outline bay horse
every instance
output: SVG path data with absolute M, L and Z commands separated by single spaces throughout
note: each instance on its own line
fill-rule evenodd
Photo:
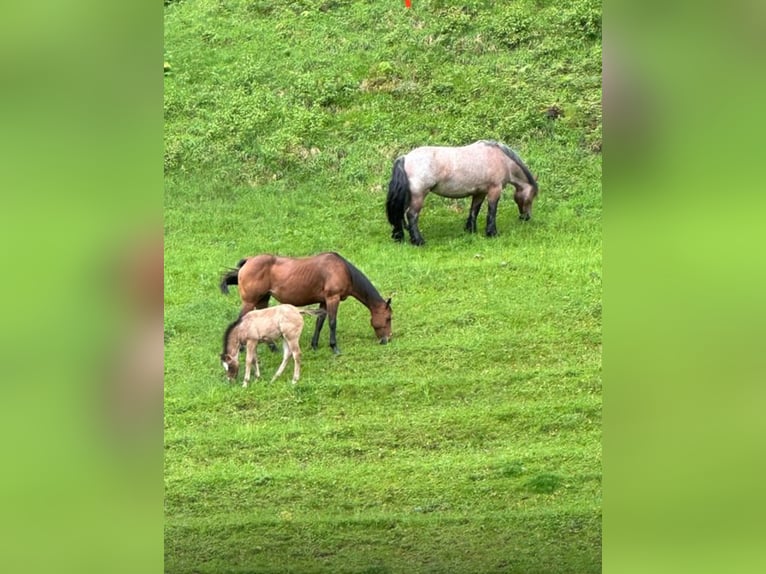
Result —
M 246 346 L 246 357 L 243 387 L 247 387 L 250 380 L 251 365 L 255 365 L 256 379 L 261 378 L 256 345 L 260 342 L 273 343 L 281 338 L 283 342 L 283 359 L 271 382 L 280 376 L 286 367 L 289 357 L 292 356 L 294 363 L 292 383 L 295 384 L 300 379 L 301 359 L 301 352 L 299 341 L 304 325 L 303 315 L 319 315 L 325 312 L 321 310 L 299 309 L 291 305 L 283 304 L 263 309 L 250 311 L 229 325 L 223 335 L 223 351 L 221 355 L 222 364 L 229 380 L 236 380 L 239 369 L 239 353 L 242 345 Z
M 446 147 L 426 146 L 416 148 L 395 160 L 386 201 L 387 218 L 393 228 L 392 237 L 395 241 L 402 241 L 404 237 L 403 228 L 405 217 L 412 244 L 421 245 L 425 242 L 418 228 L 418 221 L 425 197 L 430 192 L 449 198 L 473 197 L 465 227 L 468 232 L 477 232 L 477 218 L 484 199 L 488 199 L 486 234 L 489 238 L 497 234 L 496 223 L 497 205 L 504 187 L 509 183 L 515 187 L 514 198 L 522 220 L 530 220 L 532 204 L 538 192 L 538 186 L 534 177 L 520 158 L 512 149 L 496 141 L 482 140 L 460 147 Z
M 391 321 L 392 314 L 391 299 L 384 300 L 366 276 L 350 262 L 335 252 L 326 252 L 311 257 L 295 258 L 264 254 L 241 259 L 236 268 L 224 274 L 220 284 L 221 291 L 226 295 L 229 285 L 237 285 L 242 303 L 240 316 L 254 309 L 267 308 L 271 295 L 280 302 L 300 306 L 318 303 L 329 319 L 330 334 L 329 342 L 334 354 L 340 354 L 336 337 L 337 312 L 339 304 L 350 295 L 368 308 L 371 314 L 371 324 L 380 343 L 385 345 L 392 336 Z M 313 349 L 317 350 L 319 335 L 326 317 L 322 314 L 317 320 L 311 343 Z

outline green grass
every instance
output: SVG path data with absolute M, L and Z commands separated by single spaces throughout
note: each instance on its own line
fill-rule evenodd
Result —
M 165 560 L 167 572 L 598 572 L 601 567 L 601 219 L 600 4 L 584 0 L 561 8 L 547 1 L 485 2 L 415 1 L 408 12 L 401 2 L 302 1 L 284 4 L 254 1 L 179 0 L 165 3 L 165 85 Z M 387 346 L 376 345 L 367 310 L 351 298 L 341 305 L 338 320 L 339 357 L 331 354 L 325 329 L 317 352 L 310 349 L 311 319 L 300 340 L 304 353 L 302 380 L 293 388 L 287 374 L 270 386 L 260 380 L 247 389 L 227 383 L 218 359 L 224 327 L 238 314 L 239 298 L 218 292 L 219 275 L 242 256 L 264 252 L 297 255 L 336 250 L 362 270 L 385 297 L 392 296 L 394 338 Z M 393 158 L 419 144 L 462 145 L 481 138 L 499 139 L 515 148 L 539 179 L 540 193 L 530 222 L 520 222 L 509 195 L 499 203 L 497 239 L 462 232 L 469 202 L 428 196 L 419 224 L 428 244 L 422 248 L 392 242 L 383 206 Z M 269 378 L 281 359 L 261 347 L 263 377 Z M 555 104 L 565 115 L 552 121 L 544 111 Z

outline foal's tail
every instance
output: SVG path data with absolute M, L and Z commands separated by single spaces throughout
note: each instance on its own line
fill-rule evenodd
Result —
M 327 314 L 326 310 L 322 309 L 298 309 L 299 312 L 304 315 L 317 316 L 324 316 Z
M 397 241 L 402 241 L 404 236 L 403 229 L 403 224 L 405 211 L 409 205 L 411 197 L 411 193 L 408 179 L 404 167 L 404 156 L 395 159 L 386 202 L 386 208 L 388 220 L 393 227 L 392 238 Z
M 220 285 L 220 289 L 223 294 L 228 294 L 229 290 L 229 285 L 238 285 L 238 275 L 239 271 L 243 265 L 247 262 L 247 258 L 243 258 L 237 263 L 237 267 L 226 272 L 222 277 Z

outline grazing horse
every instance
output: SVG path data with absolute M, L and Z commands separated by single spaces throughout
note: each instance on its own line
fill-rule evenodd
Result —
M 416 245 L 421 245 L 425 242 L 418 228 L 418 219 L 426 195 L 430 192 L 449 198 L 473 197 L 465 229 L 475 234 L 477 228 L 477 217 L 484 199 L 488 197 L 488 209 L 486 235 L 491 237 L 497 235 L 496 222 L 497 205 L 504 187 L 510 182 L 515 188 L 514 198 L 522 220 L 529 220 L 531 213 L 532 204 L 538 192 L 537 181 L 516 153 L 508 147 L 498 142 L 482 140 L 463 147 L 419 147 L 395 160 L 386 203 L 387 217 L 393 228 L 392 237 L 396 242 L 404 239 L 403 223 L 406 216 L 411 242 Z
M 247 387 L 250 380 L 251 365 L 255 365 L 256 379 L 261 377 L 257 353 L 257 343 L 262 342 L 273 343 L 281 338 L 283 342 L 283 360 L 270 382 L 272 382 L 282 374 L 291 354 L 294 362 L 293 385 L 300 379 L 301 355 L 299 340 L 304 325 L 303 314 L 320 315 L 325 311 L 298 309 L 291 305 L 282 304 L 272 307 L 248 312 L 227 327 L 223 337 L 223 351 L 220 358 L 229 380 L 236 380 L 239 369 L 239 352 L 242 345 L 246 345 L 246 357 L 243 387 Z
M 267 308 L 271 295 L 280 302 L 300 306 L 318 303 L 326 312 L 330 328 L 330 346 L 335 354 L 340 354 L 336 338 L 336 320 L 339 303 L 350 295 L 370 309 L 372 327 L 381 344 L 385 344 L 392 337 L 391 322 L 392 311 L 389 299 L 385 301 L 366 276 L 353 265 L 337 253 L 322 253 L 311 257 L 294 258 L 263 254 L 239 260 L 236 269 L 225 273 L 220 284 L 221 291 L 226 295 L 229 285 L 237 285 L 242 303 L 240 317 L 253 309 Z M 317 349 L 319 336 L 326 316 L 320 315 L 317 320 L 311 343 L 313 349 Z

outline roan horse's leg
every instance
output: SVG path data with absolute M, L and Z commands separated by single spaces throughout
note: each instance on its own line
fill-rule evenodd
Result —
M 486 195 L 484 194 L 477 194 L 472 197 L 472 201 L 465 227 L 466 231 L 473 233 L 477 233 L 477 227 L 478 215 Z
M 488 195 L 488 210 L 486 230 L 486 236 L 493 237 L 497 235 L 496 222 L 497 207 L 501 195 L 502 189 L 501 185 L 496 187 L 490 188 Z
M 419 214 L 423 204 L 423 196 L 419 196 L 417 197 L 413 195 L 409 206 L 406 212 L 406 216 L 410 235 L 411 243 L 419 246 L 424 244 L 425 242 L 419 230 L 418 225 Z

